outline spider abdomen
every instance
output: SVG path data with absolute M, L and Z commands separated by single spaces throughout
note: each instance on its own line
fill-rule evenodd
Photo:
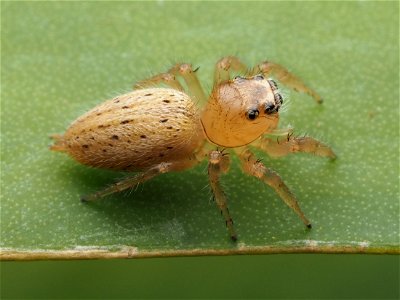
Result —
M 89 166 L 118 170 L 142 170 L 164 161 L 180 160 L 185 157 L 190 157 L 203 139 L 198 111 L 189 96 L 182 92 L 173 89 L 161 88 L 149 88 L 135 91 L 116 97 L 97 106 L 74 121 L 67 130 L 63 136 L 59 137 L 52 149 L 66 152 L 78 161 Z

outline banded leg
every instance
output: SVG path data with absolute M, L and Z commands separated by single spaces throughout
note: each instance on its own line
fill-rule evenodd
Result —
M 273 188 L 275 191 L 281 198 L 300 218 L 307 227 L 311 228 L 312 226 L 309 220 L 305 216 L 300 207 L 295 196 L 291 192 L 282 180 L 279 175 L 272 170 L 264 166 L 264 164 L 254 156 L 254 155 L 250 150 L 246 149 L 244 152 L 238 153 L 241 161 L 243 171 L 248 174 L 253 176 L 259 179 Z
M 221 173 L 227 172 L 229 165 L 229 159 L 227 155 L 221 151 L 211 151 L 209 155 L 208 174 L 210 183 L 215 201 L 221 212 L 225 220 L 228 231 L 232 240 L 235 241 L 237 240 L 237 236 L 233 225 L 233 221 L 230 215 L 227 205 L 227 199 L 221 187 L 220 182 L 220 177 Z
M 314 98 L 318 103 L 322 103 L 322 98 L 317 92 L 310 88 L 305 85 L 302 80 L 287 70 L 287 69 L 280 65 L 272 62 L 265 61 L 265 62 L 259 64 L 252 70 L 252 75 L 254 75 L 262 73 L 265 77 L 272 76 L 276 77 L 281 83 L 295 90 L 295 91 L 302 92 L 308 94 Z
M 122 191 L 135 186 L 148 180 L 160 174 L 165 173 L 171 171 L 172 167 L 172 163 L 160 163 L 160 164 L 148 170 L 138 174 L 132 177 L 129 177 L 106 188 L 100 191 L 87 195 L 81 197 L 81 200 L 85 202 L 94 201 L 111 194 Z
M 290 132 L 286 137 L 282 138 L 273 139 L 268 137 L 263 137 L 258 140 L 252 144 L 256 147 L 264 151 L 269 155 L 273 157 L 280 157 L 285 156 L 291 153 L 295 153 L 300 152 L 309 153 L 320 156 L 329 158 L 333 160 L 336 156 L 332 149 L 328 146 L 321 142 L 311 137 L 306 136 L 304 137 L 294 137 Z
M 244 75 L 248 73 L 249 70 L 247 66 L 243 63 L 236 57 L 232 56 L 228 56 L 221 59 L 216 63 L 214 74 L 214 85 L 217 85 L 224 81 L 226 81 L 230 79 L 230 71 L 232 70 L 239 73 Z

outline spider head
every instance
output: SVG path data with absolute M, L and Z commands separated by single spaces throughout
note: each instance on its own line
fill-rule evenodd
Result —
M 202 115 L 202 122 L 204 130 L 207 136 L 213 143 L 226 147 L 239 147 L 250 143 L 256 139 L 261 135 L 269 132 L 276 128 L 279 118 L 279 110 L 282 104 L 283 100 L 274 81 L 265 79 L 262 75 L 258 75 L 251 77 L 242 77 L 238 76 L 231 80 L 215 86 Z

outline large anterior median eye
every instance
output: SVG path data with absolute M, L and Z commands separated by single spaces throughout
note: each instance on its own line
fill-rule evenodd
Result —
M 246 117 L 250 120 L 254 120 L 258 117 L 259 113 L 259 111 L 257 110 L 251 109 L 246 112 Z

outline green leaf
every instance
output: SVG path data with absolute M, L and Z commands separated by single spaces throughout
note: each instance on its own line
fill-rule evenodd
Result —
M 399 253 L 399 12 L 399 4 L 395 2 L 190 2 L 2 2 L 1 102 L 1 258 L 8 259 L 131 257 L 251 253 L 318 252 Z M 233 158 L 231 170 L 222 180 L 239 238 L 236 244 L 229 240 L 223 220 L 211 199 L 205 163 L 185 172 L 162 175 L 132 191 L 120 193 L 90 205 L 79 202 L 79 196 L 98 190 L 127 175 L 84 167 L 67 156 L 48 151 L 49 135 L 63 132 L 70 122 L 87 110 L 106 99 L 129 90 L 134 82 L 165 70 L 175 62 L 184 61 L 200 67 L 198 74 L 206 90 L 211 90 L 214 63 L 222 57 L 235 54 L 251 65 L 266 59 L 282 64 L 299 76 L 324 97 L 324 105 L 318 105 L 306 95 L 285 90 L 290 103 L 281 118 L 281 128 L 293 124 L 296 134 L 307 133 L 332 145 L 339 157 L 335 162 L 304 154 L 293 155 L 274 161 L 258 151 L 265 164 L 278 172 L 297 196 L 303 210 L 315 227 L 308 231 L 296 216 L 269 187 L 241 173 L 237 159 Z

